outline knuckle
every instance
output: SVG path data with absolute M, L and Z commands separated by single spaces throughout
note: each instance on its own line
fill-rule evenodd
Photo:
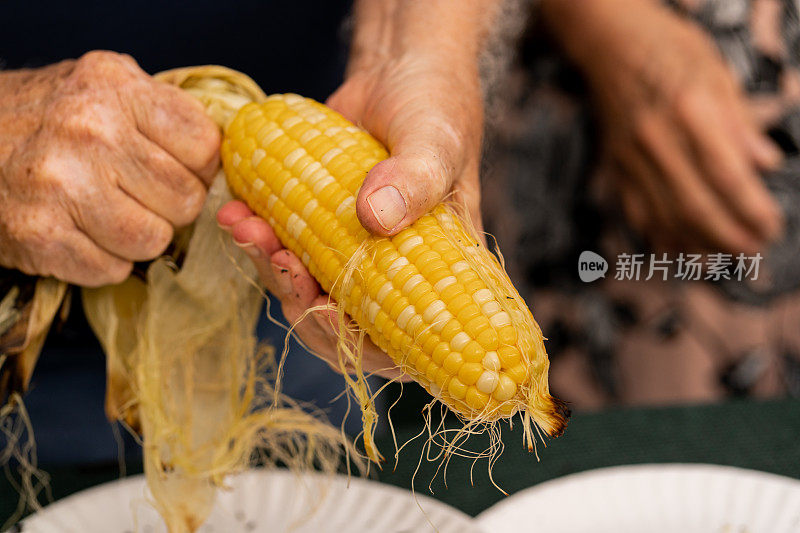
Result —
M 133 263 L 128 261 L 115 260 L 104 266 L 102 270 L 104 274 L 103 284 L 119 284 L 126 280 L 131 274 L 133 267 Z
M 59 151 L 53 149 L 50 146 L 37 154 L 33 159 L 28 169 L 29 176 L 39 182 L 49 183 L 52 188 L 55 184 L 64 173 L 66 164 Z
M 79 93 L 84 92 L 95 94 L 112 87 L 120 87 L 139 79 L 148 79 L 147 74 L 141 70 L 135 60 L 128 55 L 110 51 L 100 50 L 95 50 L 86 53 L 77 60 L 65 86 L 65 92 Z
M 206 196 L 206 190 L 198 183 L 196 182 L 181 198 L 181 203 L 175 211 L 175 222 L 179 227 L 187 225 L 194 221 L 199 215 L 204 205 Z
M 117 122 L 110 116 L 110 112 L 102 101 L 76 97 L 63 104 L 61 110 L 63 116 L 61 120 L 61 129 L 69 138 L 82 144 L 95 142 L 114 143 L 116 139 L 114 124 Z
M 146 222 L 140 222 L 128 225 L 125 232 L 125 238 L 129 241 L 131 246 L 134 250 L 135 259 L 144 260 L 154 259 L 162 254 L 167 248 L 172 240 L 173 231 L 171 225 L 165 221 L 161 220 L 154 220 Z
M 106 68 L 110 66 L 122 65 L 124 63 L 136 62 L 128 55 L 106 50 L 92 50 L 84 54 L 78 59 L 77 64 L 81 67 L 87 70 L 101 68 Z
M 144 259 L 152 259 L 161 255 L 167 248 L 171 242 L 173 237 L 173 230 L 170 224 L 162 220 L 158 220 L 151 223 L 142 225 L 135 233 L 135 237 L 138 241 L 137 246 Z
M 403 185 L 412 209 L 423 210 L 431 204 L 442 200 L 449 190 L 450 186 L 450 175 L 445 166 L 436 154 L 431 153 L 405 160 L 405 168 L 400 175 L 408 178 Z
M 87 287 L 99 287 L 107 285 L 112 285 L 121 283 L 129 277 L 133 269 L 133 263 L 131 262 L 112 257 L 98 256 L 94 256 L 88 257 L 84 257 L 78 260 L 75 265 L 73 271 L 74 273 L 68 281 Z
M 114 232 L 115 248 L 128 259 L 139 261 L 151 260 L 161 255 L 171 242 L 173 235 L 173 230 L 171 225 L 148 211 L 144 211 L 140 213 L 123 215 L 118 216 L 119 221 Z
M 28 257 L 48 257 L 53 254 L 55 245 L 58 241 L 52 234 L 53 226 L 47 213 L 39 209 L 31 209 L 27 211 L 15 210 L 8 212 L 4 218 L 1 228 L 10 244 L 9 248 L 14 247 L 21 251 L 21 255 Z
M 198 137 L 197 148 L 198 168 L 204 169 L 204 172 L 210 173 L 215 171 L 219 160 L 219 150 L 221 142 L 221 134 L 219 129 L 213 121 L 207 117 L 203 117 L 203 125 Z

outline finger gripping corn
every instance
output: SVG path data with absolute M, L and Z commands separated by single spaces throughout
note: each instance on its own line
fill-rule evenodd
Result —
M 528 447 L 532 446 L 530 419 L 550 436 L 562 434 L 569 413 L 564 403 L 550 396 L 548 386 L 548 361 L 539 327 L 495 256 L 477 238 L 459 208 L 443 203 L 392 238 L 373 236 L 362 227 L 356 215 L 356 195 L 366 175 L 375 164 L 389 157 L 384 147 L 375 139 L 323 104 L 292 94 L 270 96 L 264 103 L 244 105 L 226 129 L 221 152 L 225 171 L 231 191 L 271 224 L 282 244 L 295 253 L 334 301 L 402 369 L 448 407 L 469 421 L 492 422 L 519 414 L 524 415 Z M 380 457 L 372 447 L 370 429 L 365 427 L 365 445 L 371 458 Z

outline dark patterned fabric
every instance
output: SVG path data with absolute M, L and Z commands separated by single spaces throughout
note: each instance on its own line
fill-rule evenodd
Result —
M 520 49 L 519 62 L 504 86 L 509 107 L 490 129 L 484 179 L 484 207 L 487 231 L 496 236 L 511 275 L 528 299 L 547 337 L 552 363 L 551 381 L 554 391 L 577 406 L 598 407 L 611 403 L 651 403 L 710 400 L 737 395 L 770 396 L 787 394 L 800 396 L 800 116 L 800 25 L 794 0 L 685 0 L 672 2 L 671 7 L 698 22 L 712 36 L 747 91 L 754 111 L 768 124 L 770 133 L 788 155 L 784 168 L 765 179 L 786 212 L 787 230 L 786 238 L 764 254 L 757 281 L 615 280 L 615 262 L 620 253 L 650 253 L 622 221 L 618 207 L 593 200 L 592 192 L 596 146 L 591 109 L 579 74 L 560 56 L 542 28 L 531 28 Z M 609 271 L 604 279 L 586 284 L 578 278 L 578 257 L 583 250 L 595 250 L 609 261 Z

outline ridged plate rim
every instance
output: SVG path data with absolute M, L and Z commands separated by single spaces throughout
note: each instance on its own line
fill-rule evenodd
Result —
M 617 466 L 591 470 L 560 477 L 520 491 L 481 513 L 474 519 L 486 533 L 516 532 L 581 533 L 621 533 L 646 531 L 652 533 L 800 533 L 800 480 L 766 472 L 713 464 L 670 463 Z
M 434 531 L 445 533 L 482 533 L 471 517 L 433 498 L 394 486 L 367 479 L 339 475 L 331 477 L 316 473 L 296 474 L 284 469 L 254 469 L 231 478 L 232 491 L 222 491 L 207 523 L 197 533 L 282 531 L 322 533 L 326 532 L 371 533 L 379 531 L 390 533 L 411 533 Z M 24 533 L 134 533 L 163 533 L 165 529 L 155 511 L 145 503 L 145 479 L 139 475 L 102 484 L 71 495 L 46 507 L 22 522 Z M 328 491 L 316 512 L 304 523 L 296 524 L 289 515 L 302 515 L 307 505 L 294 496 L 299 481 L 312 491 L 327 485 Z M 133 507 L 141 521 L 138 530 L 133 527 Z M 304 501 L 312 497 L 310 492 L 305 492 Z M 263 497 L 255 495 L 256 487 Z

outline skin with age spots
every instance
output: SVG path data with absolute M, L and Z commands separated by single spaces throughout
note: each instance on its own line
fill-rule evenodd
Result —
M 218 166 L 219 129 L 206 115 L 198 101 L 178 89 L 153 80 L 130 57 L 110 52 L 91 52 L 76 60 L 68 60 L 42 69 L 0 72 L 0 204 L 0 265 L 35 275 L 50 275 L 84 286 L 98 286 L 125 280 L 134 262 L 157 258 L 171 242 L 174 228 L 190 224 L 200 212 L 208 185 Z

